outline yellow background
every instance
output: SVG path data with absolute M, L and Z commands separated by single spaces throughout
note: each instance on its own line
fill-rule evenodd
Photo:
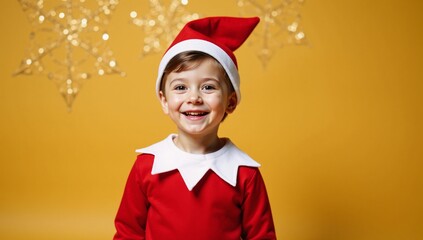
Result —
M 422 136 L 423 70 L 422 1 L 308 0 L 302 9 L 303 25 L 310 42 L 309 46 L 287 47 L 278 50 L 266 69 L 262 68 L 252 48 L 246 44 L 237 51 L 241 74 L 243 99 L 238 109 L 222 124 L 221 135 L 227 136 L 263 165 L 261 169 L 267 184 L 279 239 L 300 240 L 412 240 L 423 239 L 423 182 L 422 178 L 423 142 Z M 162 139 L 175 130 L 172 123 L 162 112 L 154 94 L 154 81 L 160 54 L 139 59 L 143 33 L 129 22 L 129 11 L 139 8 L 141 0 L 121 1 L 109 24 L 110 46 L 121 67 L 128 75 L 124 78 L 117 76 L 93 77 L 84 86 L 74 105 L 73 111 L 69 113 L 53 82 L 41 75 L 12 77 L 29 45 L 30 24 L 17 1 L 3 1 L 0 10 L 1 28 L 0 87 L 0 145 L 0 239 L 90 239 L 111 239 L 114 232 L 113 221 L 128 173 L 135 158 L 134 150 Z M 239 15 L 235 1 L 192 1 L 187 9 L 205 15 Z

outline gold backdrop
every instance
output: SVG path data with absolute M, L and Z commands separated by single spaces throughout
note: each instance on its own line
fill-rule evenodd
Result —
M 264 70 L 248 43 L 237 51 L 241 74 L 243 99 L 237 110 L 223 124 L 220 135 L 229 137 L 263 165 L 261 169 L 267 184 L 279 239 L 302 240 L 326 240 L 423 239 L 423 182 L 422 178 L 423 142 L 422 136 L 423 70 L 422 1 L 310 0 L 302 8 L 303 24 L 310 43 L 307 47 L 289 46 L 279 50 Z M 113 15 L 109 26 L 110 46 L 126 77 L 112 76 L 90 78 L 84 86 L 69 113 L 53 82 L 41 75 L 12 77 L 28 47 L 30 26 L 17 1 L 4 1 L 0 10 L 1 25 L 0 128 L 1 143 L 0 160 L 0 239 L 82 239 L 111 239 L 114 232 L 113 220 L 118 207 L 126 178 L 135 157 L 134 150 L 162 139 L 175 130 L 172 123 L 162 112 L 154 92 L 155 75 L 160 56 L 155 55 L 140 59 L 142 35 L 140 30 L 129 23 L 129 12 L 138 8 L 139 0 L 121 1 Z M 235 1 L 192 1 L 188 8 L 205 16 L 218 15 L 238 15 Z

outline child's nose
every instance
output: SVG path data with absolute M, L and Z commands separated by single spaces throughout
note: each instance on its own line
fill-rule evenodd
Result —
M 192 91 L 192 92 L 189 97 L 189 102 L 193 104 L 195 104 L 202 103 L 202 99 L 198 91 Z

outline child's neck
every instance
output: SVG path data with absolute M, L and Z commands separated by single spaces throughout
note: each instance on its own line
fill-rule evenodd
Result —
M 177 137 L 173 139 L 174 142 L 177 147 L 186 152 L 196 154 L 205 154 L 217 151 L 225 144 L 225 141 L 217 136 L 217 134 L 213 134 L 205 136 L 188 135 L 179 133 Z

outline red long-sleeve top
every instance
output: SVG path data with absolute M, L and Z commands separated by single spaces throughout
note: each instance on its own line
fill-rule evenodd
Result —
M 115 220 L 116 232 L 114 240 L 130 239 L 167 240 L 237 240 L 276 239 L 275 231 L 269 201 L 263 179 L 258 168 L 241 166 L 238 170 L 237 183 L 235 188 L 223 180 L 210 169 L 192 191 L 188 190 L 178 170 L 152 175 L 151 172 L 154 159 L 154 154 L 140 154 L 137 159 L 129 175 L 119 209 Z

